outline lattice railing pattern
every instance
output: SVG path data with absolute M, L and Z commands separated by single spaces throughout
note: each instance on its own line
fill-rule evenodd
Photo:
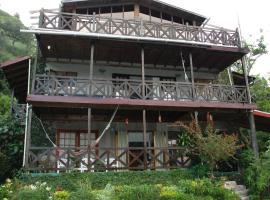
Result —
M 28 164 L 27 170 L 52 171 L 66 171 L 70 170 L 89 171 L 94 171 L 130 169 L 132 170 L 137 169 L 148 169 L 171 168 L 187 167 L 191 158 L 187 157 L 188 149 L 177 147 L 160 148 L 152 147 L 147 147 L 145 150 L 143 147 L 123 148 L 71 148 L 49 147 L 31 147 L 29 151 Z
M 74 77 L 57 76 L 37 75 L 36 78 L 35 85 L 33 93 L 38 95 L 61 96 L 84 96 L 96 98 L 107 98 L 130 99 L 160 100 L 175 101 L 193 100 L 202 101 L 210 101 L 236 103 L 248 103 L 248 98 L 247 91 L 245 86 L 234 86 L 211 84 L 203 84 L 195 83 L 194 90 L 194 95 L 193 92 L 192 84 L 187 82 L 152 81 L 149 80 L 145 81 L 145 85 L 143 86 L 141 80 L 121 79 L 93 79 L 91 80 L 82 78 Z M 142 88 L 145 87 L 145 95 L 142 94 Z
M 140 20 L 132 19 L 119 19 L 108 17 L 103 17 L 96 15 L 82 15 L 71 13 L 54 12 L 49 10 L 41 10 L 39 20 L 39 28 L 54 29 L 93 33 L 108 34 L 121 35 L 126 36 L 147 37 L 167 39 L 188 41 L 214 44 L 230 46 L 240 47 L 240 42 L 238 30 L 232 30 L 221 28 L 214 28 L 184 25 L 173 23 L 160 23 Z

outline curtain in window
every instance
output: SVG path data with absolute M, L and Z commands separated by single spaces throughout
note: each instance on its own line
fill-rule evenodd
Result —
M 168 154 L 167 156 L 168 150 L 166 149 L 168 146 L 168 137 L 167 124 L 165 123 L 158 123 L 156 129 L 155 135 L 154 137 L 155 155 L 160 155 L 156 158 L 159 159 L 155 161 L 155 165 L 157 168 L 160 167 L 166 167 L 162 164 L 168 160 Z
M 126 149 L 123 149 L 128 147 L 128 137 L 125 125 L 124 123 L 119 123 L 117 129 L 117 148 L 118 148 L 117 152 L 117 156 L 120 156 L 125 150 Z M 121 162 L 128 163 L 127 160 L 128 159 L 126 155 L 127 154 L 125 154 L 120 157 Z M 127 167 L 124 165 L 120 162 L 118 162 L 118 168 Z

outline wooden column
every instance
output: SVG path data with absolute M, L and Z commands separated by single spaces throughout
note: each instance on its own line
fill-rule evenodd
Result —
M 23 164 L 24 169 L 29 167 L 28 159 L 29 155 L 29 151 L 31 144 L 31 131 L 32 115 L 32 106 L 28 104 L 27 105 L 26 115 L 25 122 L 26 122 L 25 126 L 25 130 L 24 147 Z
M 144 148 L 144 169 L 147 169 L 147 143 L 146 126 L 146 111 L 147 110 L 143 109 L 143 132 Z M 144 49 L 142 46 L 141 51 L 141 59 L 142 69 L 141 67 L 142 75 L 142 96 L 145 101 L 145 73 L 144 60 L 145 56 L 144 53 Z
M 134 7 L 134 18 L 139 18 L 140 9 L 139 4 L 135 4 Z
M 258 160 L 259 157 L 259 152 L 257 139 L 256 134 L 256 130 L 255 121 L 253 113 L 253 111 L 249 111 L 248 115 L 249 115 L 250 130 L 251 134 L 252 146 L 255 156 Z
M 14 89 L 13 87 L 11 93 L 10 106 L 10 113 L 12 116 L 14 105 Z
M 93 77 L 93 72 L 94 56 L 94 47 L 95 47 L 93 43 L 91 44 L 90 55 L 90 60 L 89 77 L 89 97 L 91 97 L 92 93 L 91 89 L 91 85 Z M 88 133 L 87 135 L 88 145 L 92 144 L 91 143 L 91 116 L 92 114 L 90 106 L 88 109 Z
M 189 53 L 190 67 L 191 74 L 192 88 L 192 97 L 194 101 L 196 98 L 195 89 L 194 76 L 193 61 L 192 53 Z
M 256 158 L 258 159 L 259 157 L 259 151 L 257 139 L 256 133 L 256 129 L 255 122 L 253 114 L 253 110 L 249 110 L 248 113 L 250 128 L 251 133 L 252 147 Z M 250 90 L 249 86 L 247 70 L 246 61 L 244 56 L 241 60 L 243 72 L 245 77 L 246 90 L 247 90 L 248 101 L 250 104 L 252 103 Z

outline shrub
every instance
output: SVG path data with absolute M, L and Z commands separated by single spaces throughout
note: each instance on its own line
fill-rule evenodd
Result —
M 91 185 L 85 180 L 84 180 L 80 183 L 80 187 L 75 191 L 71 193 L 69 200 L 79 200 L 77 199 L 90 200 L 95 199 L 95 197 L 92 192 Z
M 109 184 L 107 185 L 106 185 L 105 189 L 100 191 L 101 192 L 97 193 L 96 198 L 98 200 L 112 200 L 114 198 L 115 194 L 115 190 L 114 186 L 113 186 Z
M 152 200 L 154 199 L 157 200 L 161 198 L 159 196 L 160 190 L 157 186 L 149 185 L 143 185 L 139 186 L 120 186 L 116 187 L 115 193 L 117 198 L 119 199 L 130 200 Z
M 70 193 L 67 191 L 56 191 L 54 194 L 54 200 L 68 200 L 70 196 Z

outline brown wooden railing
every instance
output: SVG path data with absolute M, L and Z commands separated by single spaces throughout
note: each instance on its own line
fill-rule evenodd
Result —
M 161 148 L 151 147 L 147 147 L 145 150 L 143 147 L 133 148 L 71 148 L 49 147 L 31 147 L 29 151 L 29 156 L 27 166 L 27 170 L 50 171 L 59 171 L 78 170 L 82 172 L 89 171 L 122 170 L 126 169 L 133 170 L 171 168 L 187 167 L 190 160 L 187 156 L 188 150 L 184 148 L 176 147 Z
M 82 15 L 71 13 L 54 12 L 49 10 L 41 10 L 39 18 L 39 28 L 52 29 L 65 30 L 83 32 L 105 34 L 139 37 L 146 37 L 164 39 L 179 40 L 193 42 L 205 43 L 222 45 L 240 47 L 239 31 L 230 30 L 222 28 L 212 28 L 166 23 L 160 23 L 131 19 L 119 19 L 108 17 L 103 17 L 96 15 Z
M 149 81 L 145 81 L 145 85 L 143 86 L 141 80 L 119 79 L 93 79 L 91 80 L 82 78 L 74 77 L 57 76 L 37 75 L 33 92 L 33 94 L 39 95 L 60 96 L 82 96 L 96 98 L 106 98 L 129 99 L 161 100 L 172 101 L 189 101 L 193 100 L 215 102 L 242 103 L 248 103 L 247 91 L 245 86 L 234 86 L 211 84 L 195 84 L 194 93 L 193 95 L 192 83 L 186 82 Z M 142 94 L 142 87 L 145 87 L 145 95 Z

